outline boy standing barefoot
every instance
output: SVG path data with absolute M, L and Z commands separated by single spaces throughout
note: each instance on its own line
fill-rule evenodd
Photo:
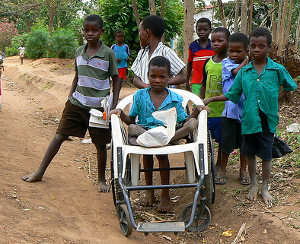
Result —
M 279 120 L 278 115 L 278 99 L 285 95 L 289 91 L 295 90 L 297 85 L 284 67 L 267 57 L 269 51 L 271 47 L 272 40 L 272 36 L 270 32 L 267 28 L 261 27 L 253 30 L 250 34 L 250 41 L 249 46 L 250 56 L 254 59 L 239 71 L 231 88 L 226 94 L 204 100 L 205 104 L 215 101 L 223 101 L 230 100 L 236 104 L 239 100 L 243 92 L 246 98 L 244 102 L 242 118 L 242 129 L 243 139 L 241 151 L 247 157 L 249 173 L 251 180 L 251 188 L 247 196 L 251 200 L 257 200 L 258 186 L 256 175 L 256 155 L 262 159 L 262 177 L 263 181 L 261 191 L 264 202 L 269 206 L 271 206 L 273 199 L 268 190 L 268 185 L 270 176 L 272 155 L 272 146 L 274 135 Z M 283 86 L 283 90 L 280 92 L 280 86 Z
M 106 148 L 106 144 L 109 143 L 111 138 L 110 129 L 106 129 L 89 127 L 90 108 L 101 109 L 101 101 L 110 94 L 110 76 L 113 81 L 113 100 L 112 109 L 116 106 L 118 101 L 119 93 L 121 87 L 118 75 L 116 60 L 113 50 L 107 47 L 99 38 L 103 33 L 103 20 L 97 15 L 88 15 L 84 21 L 84 34 L 87 44 L 78 48 L 75 54 L 76 58 L 75 63 L 76 72 L 69 95 L 69 99 L 66 103 L 56 134 L 50 143 L 38 170 L 32 174 L 23 176 L 22 179 L 27 182 L 41 181 L 46 170 L 62 144 L 69 136 L 75 136 L 83 138 L 88 128 L 93 143 L 94 143 L 97 150 L 98 172 L 98 192 L 107 191 L 108 187 L 105 180 L 106 157 L 107 155 Z

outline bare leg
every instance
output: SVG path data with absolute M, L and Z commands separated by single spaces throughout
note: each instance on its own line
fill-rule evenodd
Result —
M 241 154 L 240 155 L 240 180 L 241 184 L 245 185 L 249 185 L 250 184 L 250 180 L 248 175 L 247 172 L 247 157 Z
M 30 182 L 41 181 L 45 172 L 47 168 L 50 164 L 52 160 L 59 150 L 61 145 L 61 144 L 69 137 L 64 135 L 58 134 L 56 134 L 53 138 L 49 145 L 42 161 L 39 168 L 35 173 L 28 175 L 23 176 L 22 179 L 27 182 Z
M 266 205 L 271 206 L 272 206 L 272 201 L 274 200 L 272 196 L 270 194 L 268 190 L 268 186 L 270 174 L 272 162 L 272 160 L 267 160 L 269 161 L 262 161 L 262 176 L 263 180 L 262 185 L 262 196 L 264 201 Z
M 229 154 L 222 152 L 221 153 L 221 163 L 219 171 L 217 172 L 216 173 L 215 180 L 217 181 L 214 183 L 221 185 L 225 184 L 226 182 L 226 169 L 228 161 L 229 155 Z
M 215 166 L 215 171 L 216 173 L 221 170 L 221 160 L 222 154 L 221 149 L 221 145 L 222 144 L 218 143 L 218 149 L 217 160 Z
M 95 146 L 97 150 L 97 154 L 98 170 L 98 191 L 101 192 L 107 192 L 109 188 L 110 187 L 106 184 L 105 173 L 107 156 L 106 145 L 99 145 L 95 144 Z
M 197 128 L 198 124 L 198 123 L 197 119 L 193 118 L 191 118 L 185 123 L 184 123 L 183 127 L 177 130 L 176 131 L 174 137 L 170 140 L 171 143 L 177 141 L 182 138 L 186 136 L 190 133 Z
M 136 138 L 140 135 L 142 134 L 147 130 L 142 127 L 142 126 L 134 124 L 132 124 L 128 126 L 128 128 L 129 144 L 134 145 L 140 145 L 136 142 Z
M 256 175 L 256 160 L 255 156 L 249 156 L 247 157 L 248 167 L 249 173 L 251 181 L 251 188 L 247 196 L 248 199 L 253 201 L 257 199 L 258 185 Z
M 141 204 L 147 206 L 152 206 L 154 203 L 155 198 L 154 197 L 154 191 L 153 189 L 151 190 L 146 190 L 146 194 L 145 199 L 143 199 Z M 153 155 L 143 155 L 143 159 L 144 169 L 153 169 L 154 162 L 153 159 Z M 145 179 L 146 185 L 152 185 L 153 183 L 153 173 L 152 171 L 149 171 L 145 172 Z
M 161 191 L 160 204 L 158 208 L 158 211 L 161 212 L 166 212 L 170 211 L 170 200 L 169 189 L 162 189 Z M 157 155 L 157 156 L 159 163 L 159 167 L 162 168 L 168 168 L 170 167 L 169 163 L 168 156 L 162 155 Z M 161 184 L 164 185 L 168 185 L 170 180 L 170 171 L 161 171 L 160 174 L 161 180 Z

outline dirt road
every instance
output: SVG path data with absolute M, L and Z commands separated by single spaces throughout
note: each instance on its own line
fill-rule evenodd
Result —
M 18 57 L 10 57 L 5 60 L 5 71 L 3 77 L 3 84 L 2 109 L 0 116 L 0 243 L 145 243 L 163 243 L 170 242 L 160 234 L 151 234 L 147 237 L 134 231 L 130 239 L 123 237 L 120 230 L 112 200 L 111 194 L 98 194 L 96 185 L 93 181 L 94 175 L 86 168 L 87 162 L 95 158 L 95 150 L 92 144 L 83 144 L 81 140 L 75 138 L 71 141 L 65 142 L 60 151 L 47 171 L 42 182 L 32 183 L 27 183 L 21 180 L 21 176 L 32 172 L 36 170 L 47 147 L 54 134 L 72 82 L 73 76 L 72 65 L 70 61 L 44 59 L 35 61 L 25 60 L 24 65 L 20 65 Z M 207 243 L 231 243 L 235 237 L 242 223 L 247 223 L 247 231 L 243 235 L 245 243 L 299 243 L 300 237 L 299 227 L 300 205 L 298 189 L 300 184 L 298 178 L 293 178 L 293 182 L 289 182 L 283 192 L 279 192 L 278 203 L 271 209 L 265 208 L 261 202 L 251 203 L 244 199 L 248 188 L 240 185 L 237 179 L 237 167 L 230 165 L 229 170 L 228 181 L 225 186 L 217 187 L 217 202 L 213 207 L 213 218 L 209 230 L 203 233 L 193 234 L 168 235 L 174 243 L 198 243 L 203 240 Z M 176 214 L 180 212 L 179 207 L 186 205 L 184 193 L 179 191 L 171 194 L 178 195 L 180 200 L 172 205 Z M 227 230 L 233 230 L 233 237 L 225 237 L 221 234 Z M 133 90 L 128 88 L 122 90 L 121 98 Z

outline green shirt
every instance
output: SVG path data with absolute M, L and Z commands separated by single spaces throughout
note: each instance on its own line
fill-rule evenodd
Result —
M 207 79 L 204 78 L 203 83 L 206 85 L 205 98 L 208 98 L 216 96 L 221 95 L 223 94 L 222 79 L 222 62 L 218 63 L 214 62 L 212 57 L 211 57 L 208 62 L 205 63 L 204 72 L 204 76 Z M 208 116 L 209 117 L 222 117 L 223 109 L 224 111 L 225 103 L 223 102 L 213 102 L 215 103 L 211 103 L 207 106 L 209 107 L 211 112 Z
M 115 56 L 114 51 L 105 45 L 104 46 L 103 41 L 101 46 L 96 54 L 89 58 L 85 51 L 87 46 L 88 45 L 84 45 L 78 48 L 75 53 L 76 59 L 76 70 L 78 73 L 78 80 L 77 85 L 75 91 L 70 99 L 71 103 L 74 105 L 84 109 L 99 108 L 101 107 L 101 102 L 106 96 L 110 94 L 111 83 L 110 78 L 111 77 L 118 74 L 117 64 Z
M 259 110 L 261 110 L 267 115 L 269 128 L 272 133 L 276 133 L 276 127 L 278 124 L 279 119 L 278 114 L 278 101 L 280 86 L 283 86 L 284 91 L 290 91 L 295 90 L 297 86 L 296 84 L 286 69 L 281 65 L 268 58 L 267 59 L 267 63 L 259 76 L 257 72 L 253 66 L 253 62 L 251 62 L 240 70 L 237 75 L 231 88 L 225 95 L 230 100 L 236 104 L 239 100 L 243 92 L 245 96 L 242 118 L 242 134 L 252 134 L 262 132 L 261 119 L 260 121 Z

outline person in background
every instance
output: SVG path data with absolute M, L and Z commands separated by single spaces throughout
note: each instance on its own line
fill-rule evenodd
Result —
M 25 47 L 23 43 L 21 46 L 21 47 L 18 48 L 21 61 L 21 64 L 23 64 L 24 57 L 25 51 Z

